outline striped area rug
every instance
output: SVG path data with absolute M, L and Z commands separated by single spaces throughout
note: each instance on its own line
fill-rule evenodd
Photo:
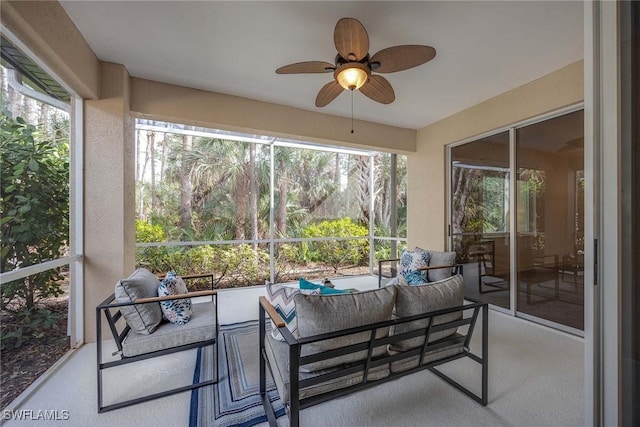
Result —
M 219 357 L 219 383 L 213 386 L 199 388 L 192 391 L 189 427 L 225 427 L 238 426 L 249 427 L 267 420 L 259 392 L 259 360 L 258 321 L 249 321 L 220 327 L 219 348 L 222 350 Z M 194 376 L 194 382 L 202 378 L 212 378 L 214 373 L 211 371 L 214 364 L 214 355 L 211 346 L 199 350 Z M 269 397 L 277 411 L 276 416 L 284 415 L 284 409 L 275 389 L 273 381 L 268 377 L 267 385 Z

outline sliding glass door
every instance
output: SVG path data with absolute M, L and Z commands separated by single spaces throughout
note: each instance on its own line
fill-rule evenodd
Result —
M 581 110 L 517 129 L 516 134 L 516 149 L 517 191 L 516 195 L 517 285 L 517 311 L 525 314 L 580 330 L 584 329 L 584 144 L 583 114 Z
M 493 135 L 457 144 L 450 148 L 450 210 L 451 248 L 457 252 L 457 261 L 463 264 L 467 299 L 486 302 L 515 314 L 578 334 L 584 329 L 584 206 L 583 111 L 579 110 L 515 126 Z
M 457 253 L 457 261 L 464 264 L 465 293 L 468 299 L 483 301 L 508 309 L 510 305 L 510 241 L 509 218 L 509 185 L 510 179 L 509 156 L 509 132 L 507 131 L 451 148 L 451 225 L 452 247 Z

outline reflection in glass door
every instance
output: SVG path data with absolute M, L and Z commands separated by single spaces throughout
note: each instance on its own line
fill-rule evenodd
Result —
M 457 262 L 464 265 L 465 299 L 490 303 L 525 317 L 580 334 L 584 327 L 584 186 L 583 111 L 579 110 L 500 133 L 450 147 L 450 222 L 451 248 L 457 252 Z M 515 272 L 512 276 L 512 262 Z
M 486 302 L 508 309 L 510 305 L 510 242 L 509 219 L 509 132 L 498 134 L 451 148 L 451 230 L 453 250 L 457 252 L 457 262 L 464 265 L 465 294 L 468 299 Z
M 517 191 L 516 196 L 517 286 L 517 311 L 579 330 L 584 330 L 584 203 L 583 111 L 578 111 L 517 129 L 516 136 Z

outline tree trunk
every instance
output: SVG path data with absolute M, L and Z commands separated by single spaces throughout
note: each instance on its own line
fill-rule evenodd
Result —
M 192 147 L 193 137 L 190 135 L 183 135 L 182 146 L 182 160 L 180 166 L 181 187 L 180 194 L 180 227 L 184 230 L 189 230 L 192 226 L 192 191 L 190 175 L 190 166 L 185 158 L 187 153 L 191 151 Z
M 279 159 L 279 170 L 280 176 L 278 182 L 279 202 L 276 223 L 276 234 L 283 237 L 286 235 L 287 221 L 287 213 L 288 193 L 289 189 L 288 186 L 288 179 L 289 181 L 287 170 L 284 159 Z
M 150 190 L 151 194 L 151 215 L 153 216 L 158 214 L 157 209 L 158 202 L 157 198 L 156 187 L 155 155 L 155 132 L 147 132 L 147 137 L 148 153 L 151 163 L 151 186 Z
M 3 102 L 12 117 L 24 116 L 21 109 L 22 101 L 22 95 L 14 90 L 8 83 L 7 70 L 2 67 L 2 96 Z
M 340 153 L 335 153 L 335 160 L 334 179 L 335 189 L 339 188 L 340 184 Z
M 139 215 L 141 219 L 147 219 L 148 215 L 145 211 L 145 183 L 147 166 L 149 161 L 148 143 L 149 137 L 145 132 L 145 136 L 147 141 L 147 149 L 144 153 L 144 160 L 139 176 L 139 202 L 140 206 L 139 211 Z M 141 142 L 142 133 L 138 130 L 138 144 L 140 156 L 142 153 L 142 140 Z
M 55 133 L 55 129 L 51 128 L 51 124 L 48 119 L 48 113 L 49 105 L 42 103 L 38 103 L 39 109 L 38 113 L 39 115 L 38 122 L 42 127 L 46 136 L 50 138 L 55 145 L 56 142 L 55 137 L 56 137 Z
M 161 149 L 162 147 L 161 155 L 160 176 L 160 182 L 163 182 L 164 178 L 164 174 L 166 165 L 167 145 L 166 135 L 165 133 L 164 137 L 161 142 Z M 189 137 L 192 138 L 192 136 Z
M 246 185 L 246 177 L 240 177 L 237 185 L 235 197 L 237 219 L 235 223 L 234 239 L 241 240 L 246 240 L 245 226 L 247 217 L 247 197 L 248 185 Z
M 454 190 L 452 195 L 453 199 L 452 208 L 452 233 L 457 234 L 463 232 L 463 227 L 462 227 L 465 217 L 467 201 L 472 184 L 478 173 L 477 169 L 457 168 L 453 167 L 452 170 L 452 186 Z
M 248 167 L 249 183 L 249 211 L 251 226 L 251 240 L 258 240 L 258 189 L 256 175 L 256 143 L 249 143 L 249 163 Z M 257 243 L 252 244 L 254 250 L 257 250 Z
M 356 159 L 356 167 L 355 176 L 357 188 L 357 203 L 362 216 L 363 221 L 368 224 L 369 222 L 370 205 L 369 198 L 369 166 L 369 156 L 358 156 Z

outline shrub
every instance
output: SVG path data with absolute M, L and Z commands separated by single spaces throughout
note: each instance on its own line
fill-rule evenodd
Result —
M 46 331 L 54 327 L 60 319 L 61 315 L 44 308 L 32 307 L 23 307 L 15 312 L 10 322 L 3 322 L 0 338 L 0 349 L 5 350 L 19 348 L 25 341 L 42 338 L 46 335 Z
M 0 118 L 0 162 L 2 169 L 0 176 L 1 245 L 0 250 L 0 271 L 9 271 L 59 258 L 66 251 L 69 229 L 69 170 L 68 141 L 54 143 L 43 138 L 34 127 L 19 117 L 15 119 L 3 114 Z M 1 287 L 1 309 L 14 313 L 12 317 L 21 320 L 13 324 L 2 324 L 1 348 L 19 347 L 24 340 L 35 337 L 57 321 L 58 316 L 47 309 L 37 307 L 40 300 L 61 295 L 62 269 L 53 269 L 21 279 L 5 283 Z
M 227 268 L 227 278 L 226 282 L 232 287 L 263 284 L 266 279 L 269 279 L 270 263 L 268 252 L 258 249 L 254 250 L 253 246 L 246 244 L 230 246 L 221 252 L 221 260 Z
M 3 215 L 0 221 L 2 234 L 0 271 L 8 271 L 58 258 L 66 249 L 69 225 L 69 181 L 68 142 L 52 143 L 40 137 L 34 126 L 26 124 L 22 118 L 14 119 L 3 114 L 0 118 L 0 162 L 2 166 L 0 177 L 0 209 Z M 2 285 L 2 308 L 6 309 L 12 303 L 32 309 L 40 299 L 63 294 L 57 281 L 63 279 L 59 270 L 52 270 L 11 282 Z
M 138 265 L 146 268 L 153 272 L 158 273 L 171 271 L 169 259 L 170 251 L 168 247 L 161 246 L 159 247 L 140 247 L 136 249 L 136 260 Z M 153 225 L 143 220 L 136 220 L 135 227 L 136 241 L 140 243 L 151 243 L 162 242 L 166 240 L 166 236 L 163 228 L 159 225 Z
M 368 228 L 353 222 L 352 218 L 344 218 L 340 219 L 323 221 L 316 224 L 311 224 L 303 229 L 303 237 L 311 238 L 324 237 L 363 237 L 363 239 L 353 240 L 328 240 L 309 242 L 307 255 L 309 261 L 321 262 L 326 263 L 332 267 L 336 273 L 341 266 L 349 264 L 354 264 L 359 265 L 367 260 L 369 243 L 367 238 L 368 234 Z
M 166 240 L 166 236 L 163 228 L 159 225 L 153 225 L 143 220 L 136 220 L 135 226 L 136 228 L 136 241 L 139 242 L 149 243 L 162 242 Z

